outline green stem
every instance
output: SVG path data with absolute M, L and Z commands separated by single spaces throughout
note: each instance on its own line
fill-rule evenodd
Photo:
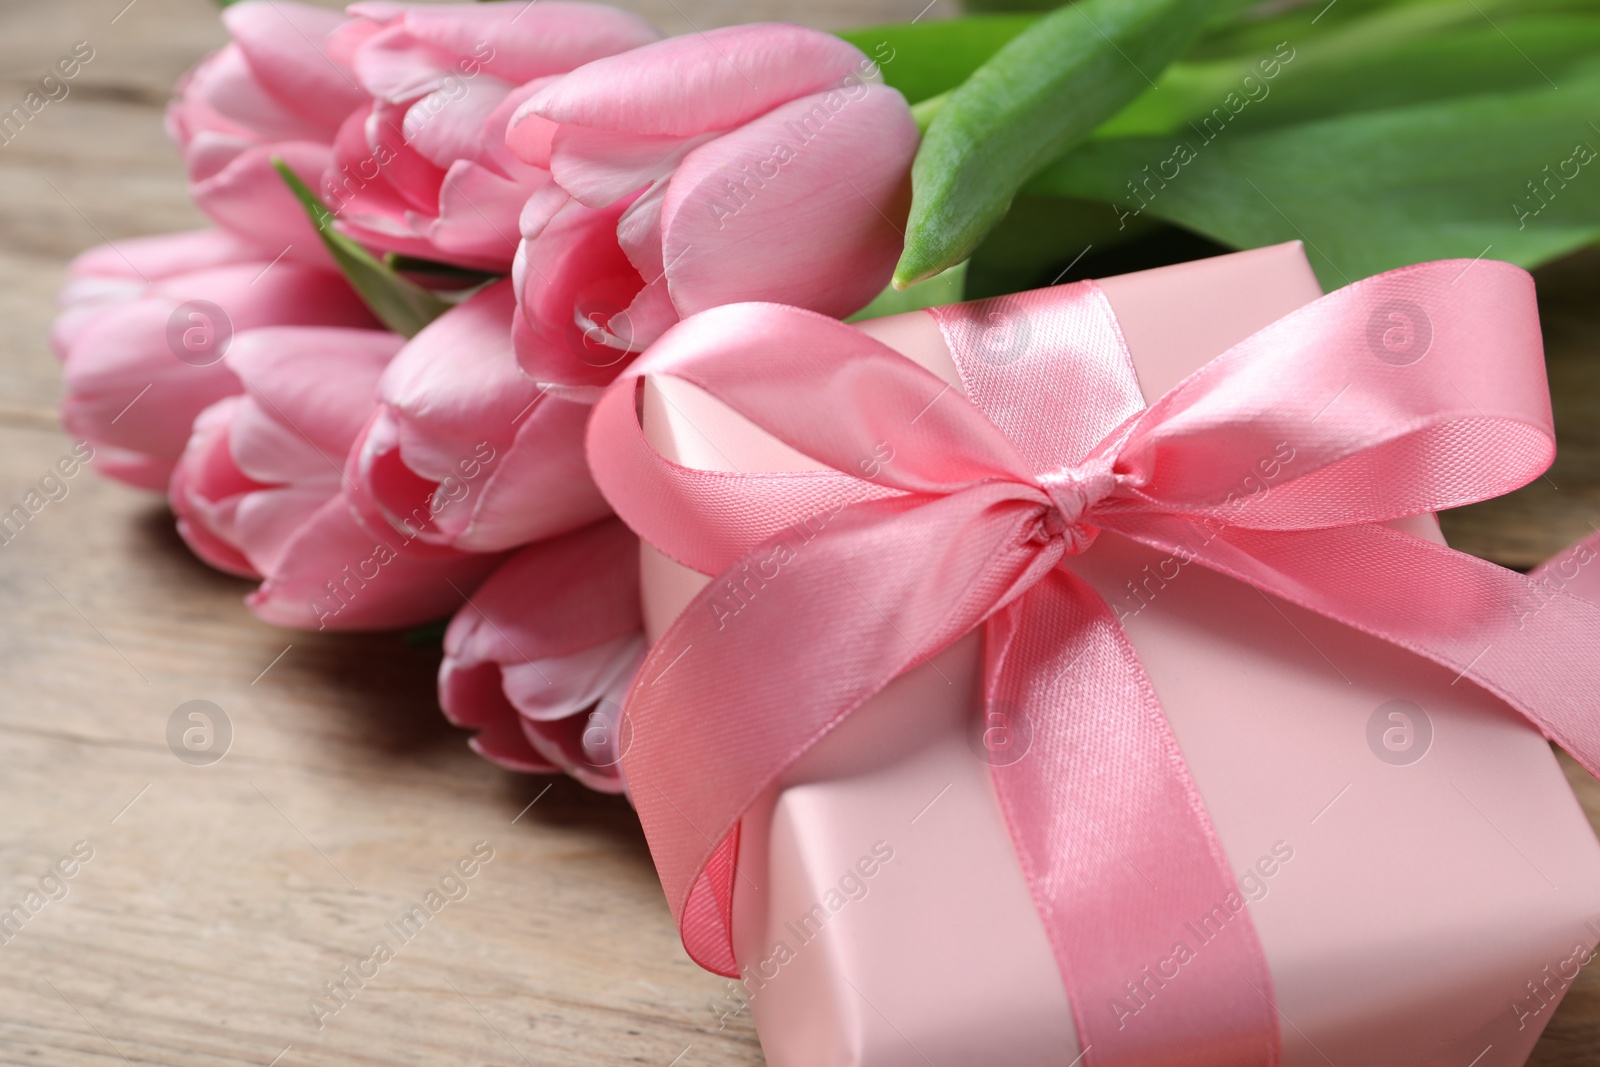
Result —
M 385 326 L 407 338 L 411 338 L 452 306 L 427 290 L 403 277 L 375 257 L 358 243 L 335 228 L 333 214 L 281 158 L 274 157 L 273 164 L 306 211 L 329 253 L 352 287 Z

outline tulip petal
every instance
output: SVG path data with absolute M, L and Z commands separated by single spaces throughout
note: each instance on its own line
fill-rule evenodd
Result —
M 148 467 L 134 485 L 164 491 L 173 467 L 185 447 L 193 419 L 208 406 L 242 389 L 236 375 L 222 362 L 197 367 L 179 360 L 166 347 L 166 328 L 176 304 L 149 297 L 131 305 L 111 309 L 81 330 L 65 364 L 66 394 L 61 411 L 63 424 L 74 435 L 93 442 L 98 450 L 117 449 L 148 459 Z M 109 473 L 113 470 L 102 455 L 101 469 Z
M 341 127 L 335 139 L 333 160 L 317 188 L 324 203 L 330 207 L 335 217 L 344 222 L 374 215 L 399 216 L 415 204 L 409 201 L 391 179 L 399 168 L 391 167 L 398 160 L 387 139 L 380 136 L 376 144 L 368 136 L 374 107 L 369 105 L 352 112 Z M 425 164 L 422 168 L 425 176 L 437 169 Z M 398 129 L 391 127 L 387 131 L 398 135 Z
M 616 645 L 609 669 L 611 682 L 597 690 L 589 710 L 557 719 L 542 719 L 522 714 L 521 723 L 526 738 L 539 754 L 591 789 L 607 793 L 624 792 L 620 760 L 631 740 L 631 723 L 622 715 L 622 702 L 648 648 L 641 633 Z
M 793 25 L 769 23 L 735 26 L 671 38 L 590 63 L 572 72 L 536 98 L 535 112 L 557 123 L 594 129 L 666 137 L 685 137 L 739 126 L 781 104 L 875 69 L 862 52 L 834 35 Z
M 90 276 L 136 279 L 145 282 L 216 267 L 269 260 L 272 253 L 263 254 L 263 248 L 228 231 L 212 228 L 177 233 L 128 238 L 93 247 L 77 256 L 68 266 L 69 277 L 74 279 Z M 68 298 L 72 291 L 70 282 L 62 297 Z
M 322 327 L 288 326 L 248 330 L 238 334 L 225 358 L 257 405 L 280 423 L 285 423 L 304 444 L 322 455 L 342 460 L 366 423 L 377 400 L 377 384 L 385 368 L 406 342 L 401 336 L 386 331 Z M 236 439 L 235 452 L 238 456 L 240 445 Z
M 181 516 L 176 520 L 176 530 L 190 549 L 206 564 L 225 573 L 244 578 L 254 579 L 260 576 L 242 553 L 209 531 L 204 524 Z
M 173 472 L 169 489 L 169 499 L 177 518 L 177 531 L 202 561 L 222 571 L 246 578 L 259 578 L 260 574 L 235 546 L 213 532 L 215 524 L 206 512 L 206 501 L 252 488 L 253 484 L 241 476 L 228 457 L 227 433 L 232 416 L 242 397 L 226 397 L 205 409 L 196 419 L 183 459 Z
M 499 663 L 493 660 L 475 661 L 458 660 L 447 655 L 441 664 L 438 680 L 439 701 L 447 719 L 454 725 L 471 728 L 483 728 L 498 720 L 514 720 L 517 714 L 503 693 Z M 464 607 L 462 611 L 471 611 L 470 607 Z
M 887 284 L 900 250 L 909 197 L 908 171 L 917 145 L 918 130 L 902 97 L 893 89 L 875 85 L 858 90 L 854 99 L 836 91 L 797 99 L 691 154 L 671 179 L 663 219 L 663 252 L 674 303 L 684 316 L 715 306 L 744 301 L 778 300 L 841 318 L 867 304 Z M 730 172 L 748 177 L 731 192 L 728 186 Z
M 508 180 L 473 162 L 460 160 L 451 166 L 440 188 L 437 218 L 428 230 L 429 240 L 455 261 L 467 260 L 503 272 L 514 258 L 518 244 L 517 220 L 530 191 L 529 185 Z
M 449 163 L 442 165 L 425 155 L 408 138 L 404 128 L 408 109 L 379 100 L 375 103 L 363 126 L 364 140 L 374 162 L 378 164 L 384 178 L 401 200 L 414 210 L 430 215 L 437 210 L 438 191 Z
M 326 502 L 286 545 L 273 572 L 245 602 L 264 621 L 300 629 L 360 630 L 405 628 L 444 616 L 454 609 L 500 561 L 499 556 L 459 553 L 447 556 L 417 553 L 403 537 L 390 531 L 375 533 L 359 522 L 342 494 Z
M 613 317 L 623 314 L 644 286 L 644 280 L 616 242 L 615 229 L 624 205 L 595 210 L 571 201 L 533 241 L 526 241 L 519 253 L 519 326 L 513 336 L 517 358 L 526 376 L 537 382 L 583 386 L 608 384 L 630 355 L 625 347 L 615 346 L 607 329 Z
M 369 17 L 351 17 L 330 32 L 323 42 L 326 53 L 335 63 L 354 73 L 356 56 L 365 43 L 385 30 L 388 19 L 376 21 Z M 355 78 L 359 85 L 360 79 L 358 74 Z
M 192 140 L 204 132 L 210 131 L 238 141 L 244 146 L 256 143 L 261 139 L 253 130 L 218 110 L 207 97 L 206 86 L 212 75 L 212 69 L 222 63 L 226 48 L 203 59 L 181 77 L 164 113 L 164 125 L 169 136 L 185 154 L 187 164 Z
M 433 91 L 406 109 L 402 129 L 403 137 L 421 155 L 442 169 L 448 169 L 454 162 L 477 159 L 487 154 L 485 135 L 489 120 L 513 88 L 511 84 L 486 75 L 474 80 L 466 92 L 450 87 Z
M 535 191 L 523 205 L 518 218 L 519 235 L 526 241 L 537 237 L 573 198 L 557 183 L 552 180 Z M 523 282 L 519 280 L 516 284 L 519 292 L 522 288 Z
M 433 5 L 352 4 L 349 14 L 393 21 L 410 35 L 467 64 L 462 73 L 478 68 L 517 85 L 545 75 L 561 73 L 598 58 L 637 47 L 658 39 L 659 33 L 640 17 L 604 5 L 543 0 L 536 3 L 496 3 L 477 6 Z
M 231 459 L 243 476 L 264 486 L 297 484 L 315 488 L 323 498 L 338 492 L 341 476 L 336 459 L 331 459 L 280 413 L 275 406 L 265 406 L 252 397 L 236 410 L 229 435 Z
M 234 503 L 231 528 L 224 531 L 260 574 L 272 574 L 279 568 L 285 551 L 298 533 L 337 492 L 337 483 L 332 486 L 305 486 L 262 490 L 241 495 Z
M 610 518 L 565 535 L 529 545 L 508 557 L 453 619 L 444 639 L 445 658 L 468 665 L 484 662 L 515 663 L 566 656 L 631 635 L 642 626 L 638 597 L 638 539 L 620 520 Z
M 350 72 L 332 57 L 326 41 L 346 20 L 339 12 L 289 0 L 271 0 L 263 3 L 251 2 L 232 4 L 221 15 L 236 45 L 247 59 L 253 76 L 276 99 L 330 136 L 346 113 L 364 101 L 365 94 Z
M 184 162 L 192 188 L 220 174 L 244 152 L 257 145 L 254 136 L 242 136 L 216 128 L 200 129 L 183 143 Z
M 51 327 L 51 344 L 58 357 L 64 359 L 83 329 L 108 307 L 139 299 L 152 283 L 177 275 L 253 261 L 264 265 L 270 258 L 260 248 L 222 229 L 208 229 L 183 233 L 125 239 L 94 247 L 76 257 L 68 267 L 68 280 L 57 297 L 63 310 Z
M 591 746 L 586 742 L 593 733 L 604 737 L 607 718 L 598 706 L 586 713 L 581 713 L 562 720 L 547 722 L 523 718 L 521 724 L 525 737 L 540 756 L 556 764 L 559 769 L 594 791 L 615 794 L 623 791 L 620 770 L 615 761 L 604 767 L 591 766 L 589 762 Z
M 524 773 L 559 773 L 560 768 L 549 762 L 530 745 L 521 728 L 520 720 L 513 714 L 510 718 L 497 720 L 487 725 L 469 740 L 469 746 L 481 756 L 507 769 Z
M 332 150 L 324 145 L 300 141 L 253 147 L 242 153 L 221 172 L 193 185 L 191 191 L 198 206 L 220 225 L 270 249 L 283 249 L 287 258 L 304 263 L 331 266 L 331 259 L 305 212 L 272 163 L 279 156 L 309 185 L 315 189 L 332 162 Z
M 362 42 L 355 52 L 353 63 L 359 82 L 373 97 L 400 105 L 442 88 L 448 77 L 453 76 L 456 58 L 448 52 L 414 36 L 402 24 L 392 23 Z
M 409 343 L 384 373 L 379 388 L 384 408 L 353 448 L 349 470 L 358 507 L 428 543 L 495 551 L 589 521 L 605 512 L 582 459 L 582 424 L 587 411 L 562 409 L 541 399 L 541 387 L 522 375 L 511 350 L 512 288 L 502 280 L 444 315 Z
M 280 263 L 243 263 L 166 278 L 135 302 L 107 308 L 76 330 L 65 356 L 66 397 L 62 409 L 64 422 L 77 435 L 112 450 L 106 471 L 124 471 L 141 487 L 165 489 L 174 463 L 182 453 L 194 418 L 211 403 L 243 389 L 240 381 L 218 352 L 216 362 L 195 363 L 186 349 L 180 359 L 170 331 L 189 302 L 205 301 L 219 308 L 223 320 L 210 323 L 218 342 L 227 334 L 293 321 L 313 325 L 369 327 L 377 324 L 339 276 L 285 261 Z M 217 316 L 215 309 L 190 310 L 187 315 Z M 130 455 L 146 458 L 130 467 Z
M 535 543 L 510 556 L 456 615 L 446 632 L 439 684 L 441 701 L 453 722 L 482 728 L 480 753 L 505 763 L 507 726 L 513 724 L 547 769 L 563 769 L 596 788 L 619 791 L 615 738 L 606 733 L 615 724 L 614 708 L 599 708 L 599 731 L 591 729 L 593 704 L 603 700 L 617 701 L 644 654 L 638 595 L 638 540 L 623 524 L 612 518 L 555 539 Z
M 549 168 L 553 137 L 559 129 L 559 125 L 529 111 L 526 99 L 520 101 L 509 118 L 506 129 L 505 146 L 512 155 L 526 164 Z
M 640 635 L 633 634 L 564 656 L 503 665 L 502 686 L 508 699 L 524 718 L 539 722 L 552 722 L 572 716 L 594 704 L 606 691 L 626 664 L 626 659 L 643 643 Z
M 516 432 L 513 420 L 539 392 L 536 385 L 521 378 L 510 350 L 508 327 L 515 301 L 508 281 L 493 284 L 441 317 L 410 341 L 385 372 L 379 386 L 383 402 L 402 413 L 407 432 L 416 436 L 403 444 L 431 454 L 443 477 L 461 456 L 471 454 L 475 443 L 484 439 L 509 442 Z
M 566 532 L 611 513 L 588 472 L 583 438 L 590 407 L 546 394 L 520 419 L 516 438 L 476 493 L 470 493 L 458 503 L 444 505 L 435 513 L 435 523 L 458 547 L 474 551 L 496 551 Z
M 400 450 L 400 432 L 396 413 L 385 407 L 379 407 L 354 447 L 345 470 L 354 487 L 348 492 L 353 505 L 364 521 L 375 528 L 389 527 L 413 535 L 432 526 L 429 504 L 437 488 L 437 483 L 420 477 L 406 465 Z
M 333 131 L 321 123 L 310 121 L 266 89 L 239 46 L 235 44 L 224 48 L 196 69 L 193 77 L 186 87 L 186 98 L 198 100 L 238 131 L 247 131 L 256 140 L 321 140 Z
M 662 251 L 661 222 L 667 184 L 663 182 L 654 186 L 634 201 L 618 220 L 617 231 L 618 242 L 634 266 L 645 279 L 658 280 L 666 273 Z
M 490 114 L 485 122 L 478 161 L 494 168 L 506 177 L 519 178 L 527 177 L 530 171 L 548 172 L 548 148 L 544 160 L 523 161 L 508 143 L 512 121 L 527 100 L 557 79 L 551 77 L 538 79 L 512 88 Z M 538 132 L 532 124 L 519 140 L 526 147 L 537 153 Z M 545 128 L 553 134 L 554 124 L 544 123 Z
M 654 282 L 642 289 L 623 314 L 614 317 L 607 325 L 616 346 L 631 353 L 642 352 L 681 318 L 673 301 L 665 272 Z
M 605 207 L 669 175 L 685 156 L 701 145 L 717 137 L 715 132 L 685 137 L 644 135 L 563 125 L 556 130 L 550 148 L 550 168 L 557 181 L 575 198 L 592 207 Z

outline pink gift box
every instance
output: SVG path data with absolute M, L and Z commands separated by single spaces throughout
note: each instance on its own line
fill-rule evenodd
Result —
M 1272 975 L 1285 1065 L 1499 1067 L 1523 1063 L 1569 984 L 1600 938 L 1600 848 L 1547 743 L 1523 717 L 1442 667 L 1235 581 L 1108 533 L 1069 564 L 1116 609 L 1165 710 L 1233 868 Z M 1082 1057 L 1064 985 L 999 809 L 989 765 L 1026 756 L 1027 723 L 980 722 L 981 635 L 976 632 L 894 682 L 794 765 L 742 823 L 732 931 L 746 995 L 772 1067 L 1076 1064 Z M 1297 243 L 1103 280 L 1148 401 L 1245 337 L 1322 294 Z M 646 385 L 644 433 L 660 453 L 692 468 L 748 471 L 816 470 L 818 466 L 691 385 L 666 378 Z M 653 642 L 709 579 L 645 547 L 642 580 L 647 631 Z M 863 330 L 961 389 L 942 333 L 926 311 L 862 323 Z M 1119 1021 L 1128 1027 L 1182 972 L 1185 953 L 1131 964 Z M 1185 949 L 1194 954 L 1237 913 L 1224 901 L 1186 926 Z M 1441 541 L 1436 522 L 1425 517 L 1396 524 Z

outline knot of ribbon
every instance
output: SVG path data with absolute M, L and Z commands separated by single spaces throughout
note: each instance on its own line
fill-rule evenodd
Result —
M 600 397 L 589 425 L 588 455 L 600 487 L 623 519 L 650 544 L 714 580 L 656 643 L 626 702 L 634 736 L 623 767 L 685 947 L 702 966 L 735 976 L 730 913 L 741 819 L 785 769 L 892 680 L 981 626 L 985 641 L 984 701 L 1019 708 L 1033 729 L 1029 758 L 992 769 L 1000 806 L 1067 989 L 1086 1065 L 1153 1063 L 1182 1046 L 1187 1064 L 1277 1064 L 1280 1048 L 1270 976 L 1247 914 L 1232 923 L 1152 1006 L 1154 1022 L 1124 1029 L 1106 1007 L 1140 964 L 1167 954 L 1177 928 L 1238 887 L 1157 697 L 1115 614 L 1071 564 L 1103 531 L 1175 555 L 1437 662 L 1500 698 L 1591 769 L 1600 771 L 1600 607 L 1384 524 L 1502 494 L 1539 476 L 1555 447 L 1532 280 L 1513 266 L 1484 261 L 1422 264 L 1355 283 L 1270 324 L 1147 404 L 1109 303 L 1093 282 L 933 310 L 968 396 L 860 331 L 814 313 L 771 304 L 726 305 L 676 324 Z M 815 470 L 756 473 L 696 470 L 665 459 L 642 435 L 638 394 L 646 374 L 694 384 L 817 465 Z M 1423 358 L 1400 365 L 1372 349 L 1372 327 L 1399 309 L 1428 318 L 1433 342 Z M 994 361 L 983 338 L 995 313 L 1029 321 L 1025 358 Z M 761 583 L 732 620 L 718 609 L 719 590 L 738 580 Z
M 1088 522 L 1094 509 L 1111 496 L 1118 488 L 1118 479 L 1109 461 L 1101 458 L 1077 466 L 1040 475 L 1037 480 L 1049 497 L 1052 505 L 1043 512 L 1031 539 L 1043 542 L 1061 540 L 1066 555 L 1076 555 L 1088 550 L 1096 539 L 1099 530 Z

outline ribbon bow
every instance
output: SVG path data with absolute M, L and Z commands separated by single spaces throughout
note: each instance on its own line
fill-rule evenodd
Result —
M 861 332 L 810 312 L 769 304 L 728 305 L 690 317 L 670 330 L 601 397 L 588 429 L 590 462 L 605 495 L 643 539 L 714 580 L 654 647 L 626 703 L 635 736 L 623 766 L 686 949 L 703 967 L 734 976 L 730 913 L 740 817 L 792 762 L 893 679 L 983 625 L 986 704 L 1016 708 L 1033 729 L 1027 758 L 992 770 L 1002 809 L 1066 985 L 1087 1063 L 1140 1064 L 1182 1045 L 1193 1064 L 1276 1064 L 1279 1042 L 1270 979 L 1254 930 L 1243 913 L 1151 1005 L 1156 1022 L 1125 1028 L 1111 1006 L 1140 965 L 1168 955 L 1183 924 L 1238 888 L 1155 694 L 1113 611 L 1071 565 L 1102 530 L 1172 553 L 1412 651 L 1495 693 L 1593 771 L 1600 770 L 1600 607 L 1382 523 L 1496 496 L 1538 476 L 1555 452 L 1532 279 L 1507 264 L 1440 261 L 1369 278 L 1303 307 L 1228 350 L 1148 406 L 1106 297 L 1092 282 L 935 310 L 969 397 Z M 698 471 L 667 461 L 642 438 L 636 391 L 649 373 L 693 383 L 829 471 L 753 474 Z M 985 332 L 995 315 L 1027 321 L 1025 350 L 996 358 Z M 1414 328 L 1397 355 L 1390 332 L 1396 321 Z M 735 587 L 743 592 L 736 617 L 719 607 Z

